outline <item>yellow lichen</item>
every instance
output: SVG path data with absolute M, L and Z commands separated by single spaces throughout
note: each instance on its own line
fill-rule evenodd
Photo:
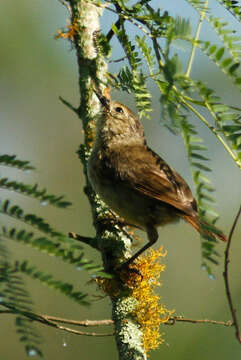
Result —
M 120 286 L 119 281 L 118 281 L 114 278 L 115 279 L 111 279 L 98 277 L 96 278 L 96 282 L 102 291 L 106 294 L 112 298 L 116 297 L 119 295 L 120 291 Z
M 129 287 L 128 296 L 132 297 L 137 300 L 137 304 L 133 313 L 132 314 L 140 326 L 143 336 L 143 345 L 146 352 L 155 349 L 164 342 L 163 338 L 163 334 L 160 333 L 160 325 L 169 321 L 174 312 L 173 310 L 168 310 L 160 301 L 160 297 L 155 292 L 156 287 L 161 285 L 160 280 L 159 282 L 160 273 L 164 271 L 165 265 L 159 262 L 160 257 L 165 257 L 166 255 L 162 247 L 157 250 L 149 249 L 145 255 L 137 258 L 134 263 L 129 266 L 131 268 L 123 269 L 120 274 L 120 278 L 115 277 L 111 279 L 103 278 L 98 278 L 97 283 L 104 292 L 113 298 L 118 297 L 124 288 Z
M 67 25 L 67 31 L 61 30 L 57 30 L 57 33 L 55 37 L 57 39 L 61 38 L 64 39 L 68 39 L 72 41 L 73 41 L 74 37 L 77 32 L 78 28 L 78 26 L 77 22 L 75 22 L 72 24 Z
M 129 286 L 133 288 L 132 296 L 137 299 L 138 303 L 135 313 L 136 318 L 142 329 L 143 333 L 143 344 L 146 351 L 156 349 L 164 341 L 159 331 L 160 325 L 167 322 L 174 311 L 167 309 L 164 305 L 160 303 L 160 297 L 154 292 L 156 287 L 161 285 L 159 281 L 160 273 L 165 270 L 165 265 L 158 262 L 159 258 L 165 256 L 167 252 L 163 252 L 163 247 L 157 250 L 150 249 L 145 256 L 139 257 L 132 267 L 138 272 L 131 272 L 128 281 Z

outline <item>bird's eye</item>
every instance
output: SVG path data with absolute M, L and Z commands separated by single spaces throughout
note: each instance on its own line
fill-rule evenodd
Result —
M 123 109 L 121 107 L 117 107 L 116 106 L 115 111 L 119 113 L 123 113 Z

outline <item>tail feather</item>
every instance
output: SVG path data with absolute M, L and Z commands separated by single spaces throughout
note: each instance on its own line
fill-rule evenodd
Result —
M 196 229 L 201 235 L 210 237 L 211 238 L 216 240 L 218 239 L 222 241 L 227 242 L 227 237 L 218 229 L 214 226 L 207 223 L 206 222 L 199 219 L 197 215 L 196 217 L 194 216 L 188 215 L 182 214 L 184 215 L 181 215 L 182 218 Z

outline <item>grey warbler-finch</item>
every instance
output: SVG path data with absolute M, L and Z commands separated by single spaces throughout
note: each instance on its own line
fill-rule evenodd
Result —
M 191 225 L 201 234 L 213 239 L 227 240 L 220 230 L 205 229 L 205 223 L 199 218 L 196 202 L 189 187 L 183 178 L 174 170 L 158 155 L 147 146 L 143 128 L 138 118 L 128 107 L 105 96 L 96 92 L 101 104 L 102 110 L 97 121 L 97 132 L 92 152 L 88 161 L 88 176 L 93 189 L 108 206 L 120 216 L 124 218 L 127 224 L 146 231 L 149 242 L 124 264 L 128 265 L 144 251 L 156 242 L 158 238 L 157 227 L 176 222 L 181 218 Z

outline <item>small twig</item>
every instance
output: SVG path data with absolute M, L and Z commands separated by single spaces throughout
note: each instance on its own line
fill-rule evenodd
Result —
M 0 310 L 0 314 L 14 314 L 14 311 L 10 310 Z
M 220 142 L 228 153 L 231 156 L 235 163 L 240 169 L 241 167 L 241 165 L 239 160 L 237 156 L 233 152 L 229 146 L 222 137 L 219 133 L 217 129 L 209 123 L 203 115 L 194 107 L 190 104 L 189 104 L 183 97 L 182 102 L 188 109 L 192 111 L 192 113 L 196 115 L 208 128 L 216 137 Z M 178 93 L 178 89 L 173 86 L 174 90 Z M 206 103 L 205 101 L 205 105 L 207 106 Z
M 177 317 L 172 317 L 167 321 L 166 325 L 173 325 L 177 322 L 184 322 L 196 324 L 207 324 L 222 325 L 227 326 L 229 327 L 234 325 L 234 323 L 233 322 L 229 320 L 225 322 L 226 321 L 220 321 L 205 319 L 192 319 L 180 317 L 176 316 Z
M 77 321 L 79 320 L 66 319 L 48 315 L 40 315 L 44 318 L 50 321 L 59 322 L 73 325 L 80 326 L 88 327 L 89 326 L 107 326 L 112 325 L 114 324 L 113 320 L 109 319 L 101 320 L 87 320 Z
M 59 326 L 58 322 L 68 323 L 69 324 L 83 326 L 88 326 L 87 324 L 93 323 L 90 326 L 107 325 L 110 320 L 98 320 L 91 322 L 93 321 L 88 320 L 82 321 L 78 321 L 63 319 L 56 317 L 34 313 L 33 312 L 20 310 L 6 303 L 1 303 L 1 305 L 7 308 L 8 308 L 8 310 L 1 313 L 4 314 L 8 314 L 10 313 L 15 314 L 19 314 L 28 318 L 32 320 L 33 321 L 37 321 L 45 325 L 57 328 L 57 329 L 72 333 L 77 335 L 92 336 L 102 336 L 100 337 L 109 336 L 113 336 L 114 332 L 108 333 L 84 332 L 80 331 L 60 325 Z
M 114 31 L 111 29 L 110 29 L 106 36 L 107 41 L 110 42 L 110 41 L 114 34 Z M 120 29 L 120 27 L 122 19 L 119 17 L 120 18 L 116 21 L 115 25 L 118 30 Z
M 127 59 L 127 56 L 124 56 L 124 57 L 114 60 L 110 60 L 109 63 L 117 63 L 123 61 Z
M 98 250 L 96 238 L 94 238 L 82 236 L 78 234 L 73 232 L 69 232 L 68 237 L 69 235 L 69 237 L 84 243 Z
M 159 49 L 160 51 L 157 39 L 155 37 L 153 38 L 152 39 L 153 47 L 154 49 L 158 64 L 158 66 L 161 74 L 163 71 L 163 65 L 160 54 Z
M 200 34 L 205 15 L 208 5 L 209 0 L 206 0 L 204 4 L 203 8 L 200 12 L 200 16 L 199 21 L 194 39 L 194 43 L 192 47 L 191 53 L 189 59 L 187 69 L 185 74 L 188 78 L 190 75 L 191 71 L 195 55 L 197 47 L 197 42 L 199 39 Z
M 42 316 L 40 314 L 40 318 L 41 317 L 47 322 L 46 325 L 49 325 L 54 327 L 60 330 L 61 330 L 72 333 L 77 335 L 92 336 L 104 337 L 105 336 L 113 336 L 114 334 L 114 332 L 108 333 L 104 333 L 88 332 L 84 332 L 70 328 L 60 325 L 56 322 L 49 319 L 51 317 L 47 317 L 43 315 Z
M 41 314 L 25 311 L 21 311 L 7 304 L 3 303 L 0 304 L 8 308 L 8 310 L 0 310 L 0 314 L 14 314 L 18 313 L 31 319 L 31 320 L 40 322 L 46 325 L 53 326 L 66 331 L 81 335 L 96 336 L 109 336 L 113 335 L 112 333 L 106 334 L 79 332 L 69 328 L 61 326 L 57 323 L 63 323 L 78 326 L 82 326 L 86 327 L 93 326 L 109 326 L 114 324 L 114 321 L 110 319 L 98 320 L 77 320 L 62 318 L 45 314 Z M 225 321 L 221 321 L 205 319 L 195 319 L 185 318 L 181 316 L 175 316 L 169 318 L 169 320 L 164 324 L 169 325 L 173 325 L 177 322 L 183 322 L 197 324 L 203 323 L 204 324 L 210 324 L 227 326 L 229 327 L 235 325 L 231 320 Z
M 64 99 L 60 96 L 59 97 L 60 101 L 70 109 L 73 111 L 78 114 L 78 108 L 76 108 L 66 100 Z
M 134 25 L 140 30 L 145 33 L 148 37 L 152 38 L 152 34 L 148 32 L 145 28 L 138 23 L 138 21 L 146 26 L 147 26 L 147 24 L 143 19 L 137 18 L 137 21 L 127 15 L 123 14 L 122 11 L 121 7 L 117 4 L 115 2 L 114 6 L 116 7 L 116 10 L 113 9 L 104 4 L 96 3 L 93 0 L 92 4 L 96 5 L 97 7 L 101 7 L 119 16 L 122 20 L 126 20 L 130 22 Z M 111 39 L 112 36 L 110 31 L 108 35 Z M 109 5 L 112 5 L 110 2 Z M 108 2 L 107 3 L 108 5 Z
M 72 14 L 72 12 L 71 8 L 69 4 L 66 0 L 59 0 L 60 3 L 66 7 L 70 15 Z
M 241 338 L 240 331 L 236 314 L 236 310 L 234 308 L 230 289 L 228 273 L 228 265 L 230 261 L 229 257 L 229 253 L 232 239 L 234 231 L 238 222 L 238 220 L 241 214 L 241 205 L 235 218 L 231 229 L 229 234 L 228 239 L 227 245 L 225 250 L 224 271 L 223 273 L 225 286 L 226 292 L 227 297 L 229 306 L 233 320 L 233 322 L 235 329 L 235 333 L 236 337 L 241 344 Z

